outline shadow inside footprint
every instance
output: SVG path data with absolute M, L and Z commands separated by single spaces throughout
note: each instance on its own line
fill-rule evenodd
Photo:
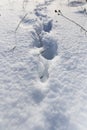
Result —
M 76 11 L 75 13 L 87 15 L 87 12 L 85 8 L 82 10 Z
M 43 47 L 44 49 L 41 53 L 42 56 L 48 60 L 52 60 L 57 54 L 57 48 L 58 50 L 57 41 L 52 38 L 48 36 L 44 38 L 43 41 Z
M 50 32 L 52 28 L 52 20 L 49 21 L 44 23 L 43 26 L 43 30 L 46 32 Z
M 30 15 L 30 18 L 27 14 L 24 16 L 20 16 L 19 18 L 21 19 L 21 23 L 26 25 L 30 25 L 31 23 L 31 25 L 35 23 L 36 22 L 36 18 L 37 17 L 33 16 L 34 17 L 33 19 Z
M 43 62 L 40 62 L 38 66 L 38 71 L 39 77 L 41 82 L 45 82 L 49 77 L 48 68 L 48 64 L 44 64 Z
M 44 93 L 40 92 L 42 91 L 38 89 L 35 89 L 34 91 L 33 89 L 32 96 L 33 99 L 35 103 L 36 101 L 36 104 L 40 103 L 44 98 Z
M 75 1 L 68 2 L 70 3 L 68 5 L 72 7 L 76 7 L 81 6 L 86 4 L 86 2 L 78 1 L 75 0 Z

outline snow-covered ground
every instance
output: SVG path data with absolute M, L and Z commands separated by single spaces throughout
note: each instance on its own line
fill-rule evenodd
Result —
M 61 16 L 59 16 L 53 11 L 56 9 L 60 9 L 64 15 L 78 23 L 86 29 L 87 29 L 87 15 L 85 11 L 82 11 L 86 8 L 86 4 L 82 5 L 82 3 L 72 2 L 72 0 L 68 5 L 68 0 L 1 0 L 0 3 L 0 66 L 0 130 L 87 130 L 87 36 L 83 30 L 74 24 L 70 22 Z M 82 6 L 78 6 L 79 3 Z

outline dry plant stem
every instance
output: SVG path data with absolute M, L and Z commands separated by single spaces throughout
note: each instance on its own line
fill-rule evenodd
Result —
M 67 17 L 63 15 L 60 16 L 62 16 L 73 23 L 80 27 L 81 29 L 87 33 L 87 30 L 83 27 L 74 21 Z
M 14 47 L 11 47 L 13 48 L 8 51 L 13 52 L 14 52 L 14 51 L 16 48 L 17 43 L 16 32 L 15 33 L 15 37 L 14 35 L 15 39 L 15 43 Z
M 28 2 L 28 0 L 23 0 L 23 6 L 22 6 L 25 11 L 26 7 L 26 6 Z
M 69 18 L 64 15 L 63 14 L 59 9 L 58 14 L 59 15 L 60 15 L 69 21 L 73 23 L 79 27 L 82 29 L 80 30 L 83 30 L 86 34 L 87 32 L 87 30 L 82 26 L 73 20 Z
M 14 32 L 15 34 L 15 46 L 10 50 L 12 51 L 13 50 L 14 51 L 16 47 L 17 43 L 17 41 L 16 34 L 19 27 L 22 22 L 28 14 L 27 12 L 22 19 L 21 19 L 16 28 Z
M 20 21 L 17 26 L 15 30 L 15 34 L 16 33 L 20 25 L 25 18 L 28 14 L 27 12 L 22 19 Z

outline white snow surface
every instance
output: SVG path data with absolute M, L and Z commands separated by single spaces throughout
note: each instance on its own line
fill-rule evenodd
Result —
M 87 29 L 87 14 L 82 11 L 83 8 L 86 8 L 86 3 L 81 7 L 73 6 L 76 3 L 68 5 L 68 0 L 1 0 L 0 3 L 0 59 L 0 130 L 87 130 L 87 36 L 84 31 L 80 30 L 82 29 L 70 22 L 61 16 L 59 16 L 53 11 L 56 9 L 60 9 L 65 16 L 72 19 Z M 21 21 L 20 25 L 17 24 Z

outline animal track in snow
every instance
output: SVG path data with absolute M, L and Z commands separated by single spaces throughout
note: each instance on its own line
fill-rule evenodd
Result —
M 44 99 L 44 94 L 40 91 L 42 90 L 36 89 L 34 89 L 31 94 L 32 97 L 35 103 L 38 104 Z
M 40 19 L 39 23 L 37 20 L 37 24 L 33 26 L 34 30 L 31 32 L 33 40 L 33 45 L 39 49 L 40 51 L 39 50 L 40 61 L 39 59 L 40 63 L 39 61 L 38 71 L 39 77 L 41 81 L 41 82 L 45 82 L 49 77 L 48 66 L 48 61 L 53 59 L 57 54 L 58 48 L 57 41 L 51 36 L 54 35 L 50 33 L 52 32 L 50 32 L 52 28 L 52 20 L 50 20 L 46 22 L 45 21 L 45 25 Z
M 52 20 L 50 20 L 48 21 L 43 23 L 43 30 L 46 32 L 50 32 L 52 28 Z
M 19 16 L 20 20 L 18 25 L 22 25 L 21 24 L 25 26 L 34 25 L 37 20 L 37 17 L 31 12 L 29 13 L 24 14 L 26 15 L 21 15 Z
M 41 19 L 42 17 L 45 18 L 48 16 L 43 12 L 40 12 L 40 11 L 36 9 L 35 11 L 35 15 Z
M 57 42 L 52 36 L 54 34 L 49 33 L 50 29 L 51 31 L 52 25 L 52 20 L 51 20 L 46 23 L 48 24 L 44 24 L 46 25 L 43 27 L 43 22 L 40 23 L 40 22 L 36 25 L 34 27 L 34 31 L 30 32 L 32 33 L 33 42 L 35 47 L 39 48 L 43 48 L 40 54 L 46 59 L 48 60 L 52 60 L 57 54 L 58 47 Z
M 45 82 L 49 77 L 48 68 L 48 63 L 46 61 L 46 64 L 43 60 L 44 59 L 39 59 L 42 60 L 40 63 L 38 67 L 38 71 L 39 77 L 41 81 L 41 82 Z
M 76 7 L 81 6 L 86 4 L 86 2 L 78 1 L 71 1 L 71 3 L 70 1 L 68 5 L 72 7 Z
M 44 58 L 48 60 L 52 60 L 57 54 L 57 49 L 58 49 L 56 40 L 54 40 L 51 36 L 46 34 L 46 37 L 45 35 L 42 41 L 43 43 L 43 47 L 44 49 L 41 53 L 41 54 Z
M 52 37 L 53 33 L 52 35 L 51 32 L 53 24 L 53 20 L 48 17 L 46 13 L 47 9 L 48 8 L 44 6 L 46 5 L 44 4 L 50 4 L 51 1 L 46 1 L 44 2 L 46 3 L 41 5 L 38 5 L 34 11 L 35 11 L 35 13 L 36 17 L 40 20 L 36 22 L 38 23 L 32 27 L 35 29 L 31 32 L 32 34 L 33 41 L 33 45 L 39 49 L 41 48 L 40 54 L 39 57 L 40 55 L 40 60 L 38 68 L 39 79 L 40 77 L 41 82 L 44 82 L 49 78 L 48 65 L 49 60 L 52 60 L 57 54 L 58 48 L 57 41 Z
M 41 23 L 39 22 L 37 22 L 39 23 L 32 27 L 35 29 L 31 32 L 31 33 L 33 40 L 33 45 L 38 48 L 42 47 L 43 46 L 42 43 L 42 35 L 43 27 Z

